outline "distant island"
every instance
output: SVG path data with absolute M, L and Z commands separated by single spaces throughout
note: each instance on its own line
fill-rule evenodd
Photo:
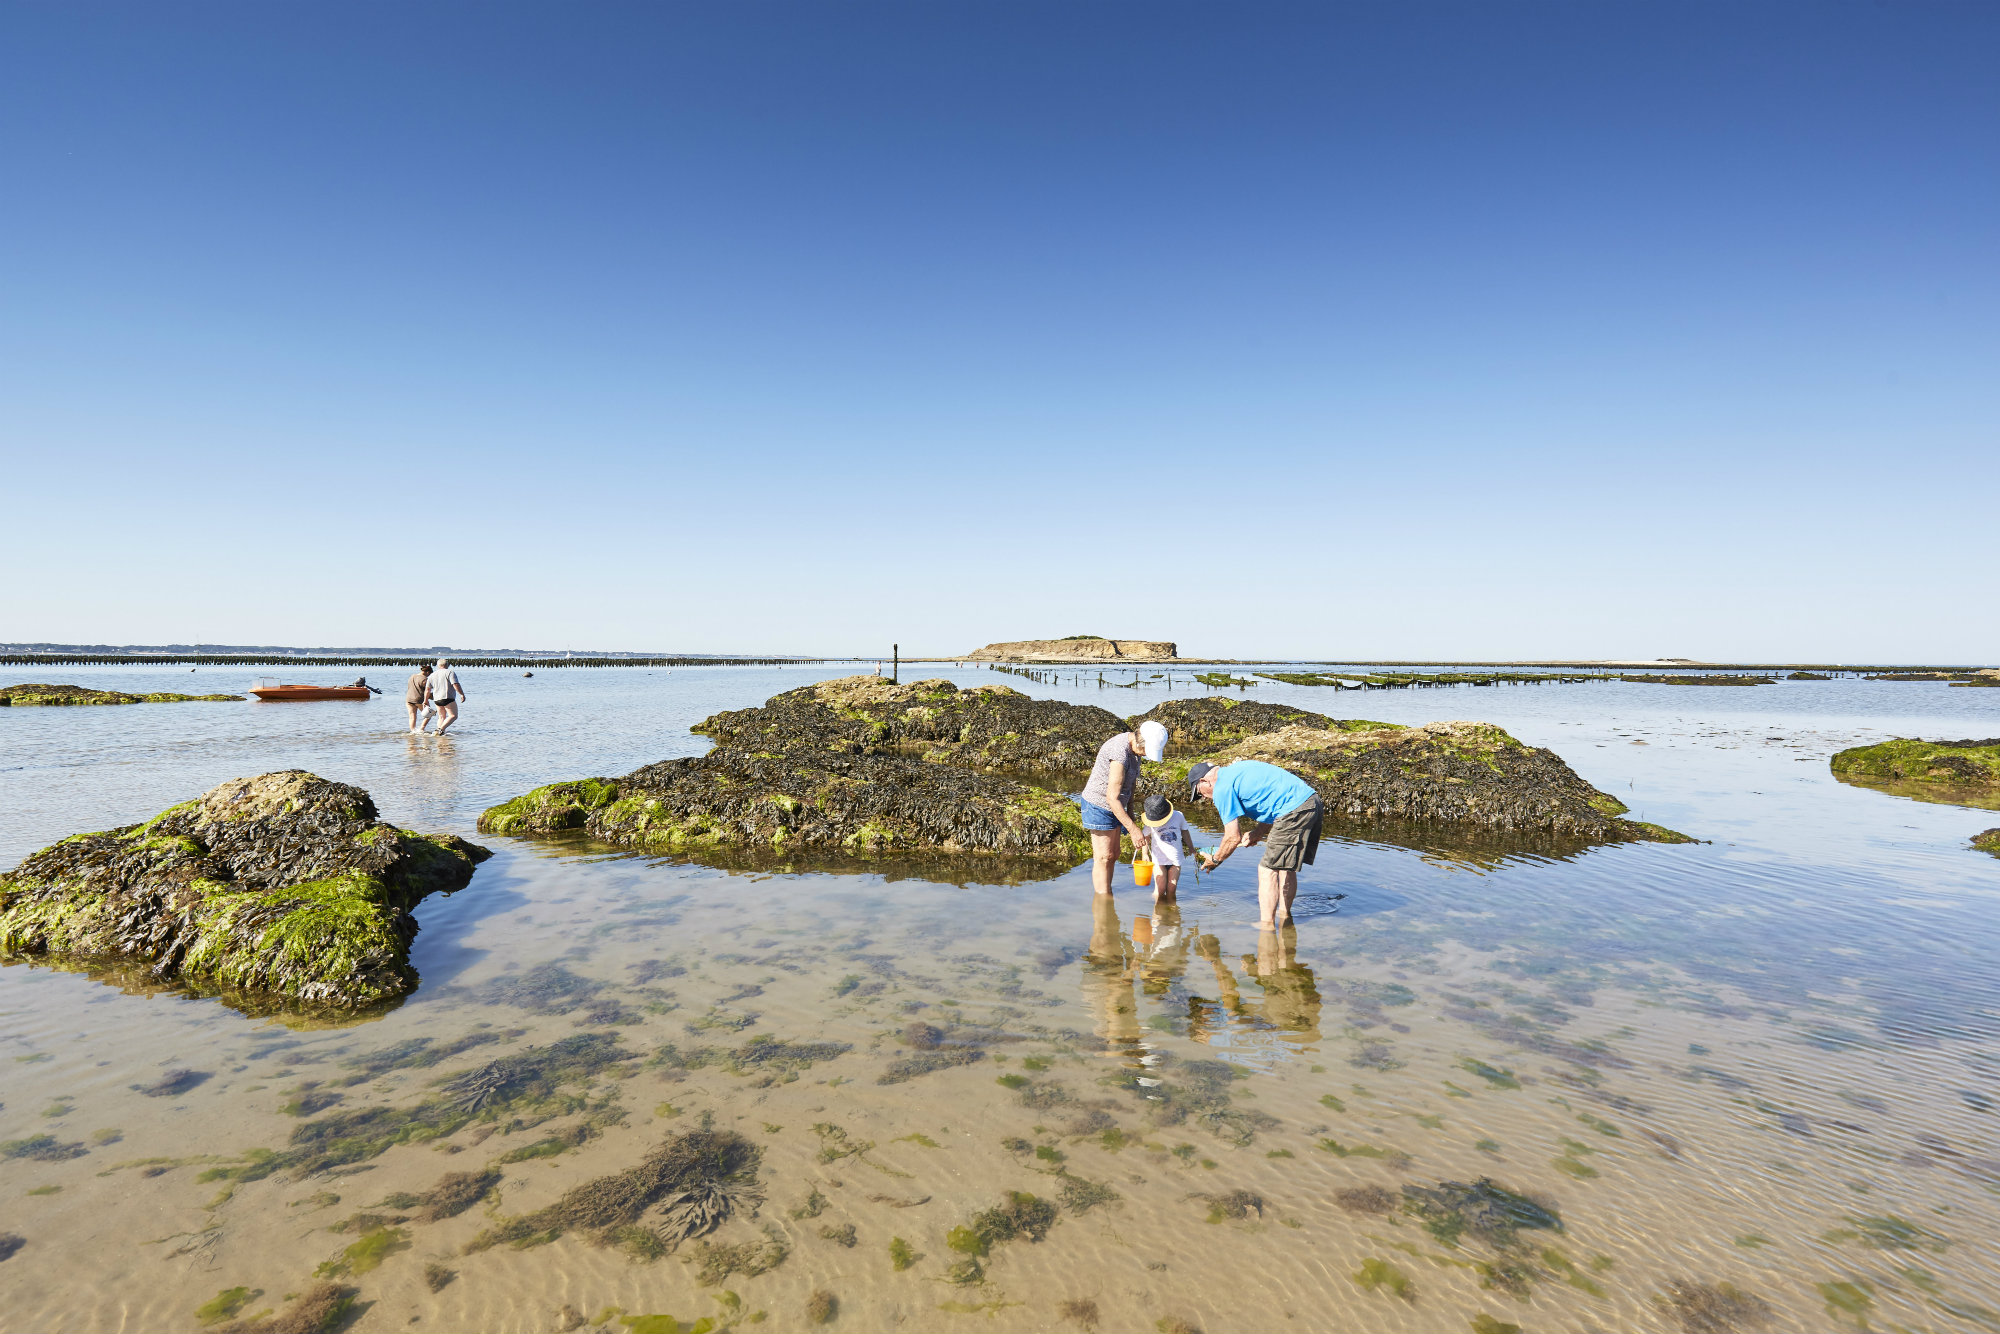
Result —
M 967 655 L 965 660 L 1043 663 L 1101 663 L 1114 662 L 1145 663 L 1171 662 L 1178 658 L 1177 644 L 1170 641 L 1116 640 L 1099 636 L 1079 635 L 1059 639 L 992 643 Z

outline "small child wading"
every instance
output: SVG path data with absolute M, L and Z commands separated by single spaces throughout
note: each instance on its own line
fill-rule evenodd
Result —
M 1148 837 L 1148 848 L 1155 867 L 1153 886 L 1155 902 L 1175 902 L 1184 849 L 1193 852 L 1191 833 L 1184 818 L 1162 794 L 1148 796 L 1144 805 L 1143 821 Z

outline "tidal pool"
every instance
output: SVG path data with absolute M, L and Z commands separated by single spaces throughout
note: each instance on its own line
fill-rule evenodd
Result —
M 419 990 L 398 1008 L 354 1022 L 254 1016 L 133 979 L 15 963 L 0 971 L 0 1235 L 0 1330 L 165 1330 L 253 1322 L 330 1282 L 352 1290 L 350 1329 L 652 1332 L 744 1327 L 957 1330 L 2000 1329 L 2000 860 L 1967 847 L 1992 813 L 1912 801 L 1835 782 L 1825 764 L 1835 749 L 1888 737 L 2000 735 L 1994 692 L 1848 680 L 1727 689 L 1613 683 L 1365 692 L 1260 683 L 1255 697 L 1387 721 L 1481 718 L 1555 751 L 1643 818 L 1711 842 L 1607 847 L 1573 855 L 1348 828 L 1302 877 L 1296 930 L 1259 937 L 1251 858 L 1183 884 L 1178 910 L 1156 909 L 1122 870 L 1115 903 L 1093 903 L 1086 870 L 1014 887 L 886 873 L 735 872 L 572 845 L 478 838 L 478 811 L 548 780 L 604 774 L 707 748 L 688 724 L 851 668 L 470 671 L 463 731 L 444 741 L 406 737 L 394 691 L 368 704 L 206 704 L 0 710 L 0 857 L 8 864 L 63 835 L 143 819 L 226 778 L 296 766 L 369 789 L 388 821 L 471 836 L 497 849 L 466 890 L 420 908 Z M 1164 681 L 1119 690 L 920 665 L 906 670 L 1137 711 L 1163 698 Z M 49 678 L 130 690 L 241 688 L 251 671 L 76 669 Z

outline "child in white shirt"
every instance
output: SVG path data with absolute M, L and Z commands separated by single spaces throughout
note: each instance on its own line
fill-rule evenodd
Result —
M 1184 818 L 1163 795 L 1153 794 L 1145 800 L 1142 821 L 1149 838 L 1148 847 L 1155 869 L 1153 886 L 1155 902 L 1175 902 L 1184 849 L 1193 851 L 1192 837 Z

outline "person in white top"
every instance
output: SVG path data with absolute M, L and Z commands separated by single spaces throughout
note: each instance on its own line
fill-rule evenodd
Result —
M 1184 849 L 1193 850 L 1191 834 L 1185 820 L 1164 795 L 1154 794 L 1145 800 L 1143 819 L 1150 856 L 1155 865 L 1153 884 L 1155 903 L 1175 902 Z
M 435 735 L 442 736 L 458 717 L 457 701 L 465 699 L 466 693 L 445 659 L 439 658 L 429 680 L 430 699 L 438 709 L 439 723 Z

